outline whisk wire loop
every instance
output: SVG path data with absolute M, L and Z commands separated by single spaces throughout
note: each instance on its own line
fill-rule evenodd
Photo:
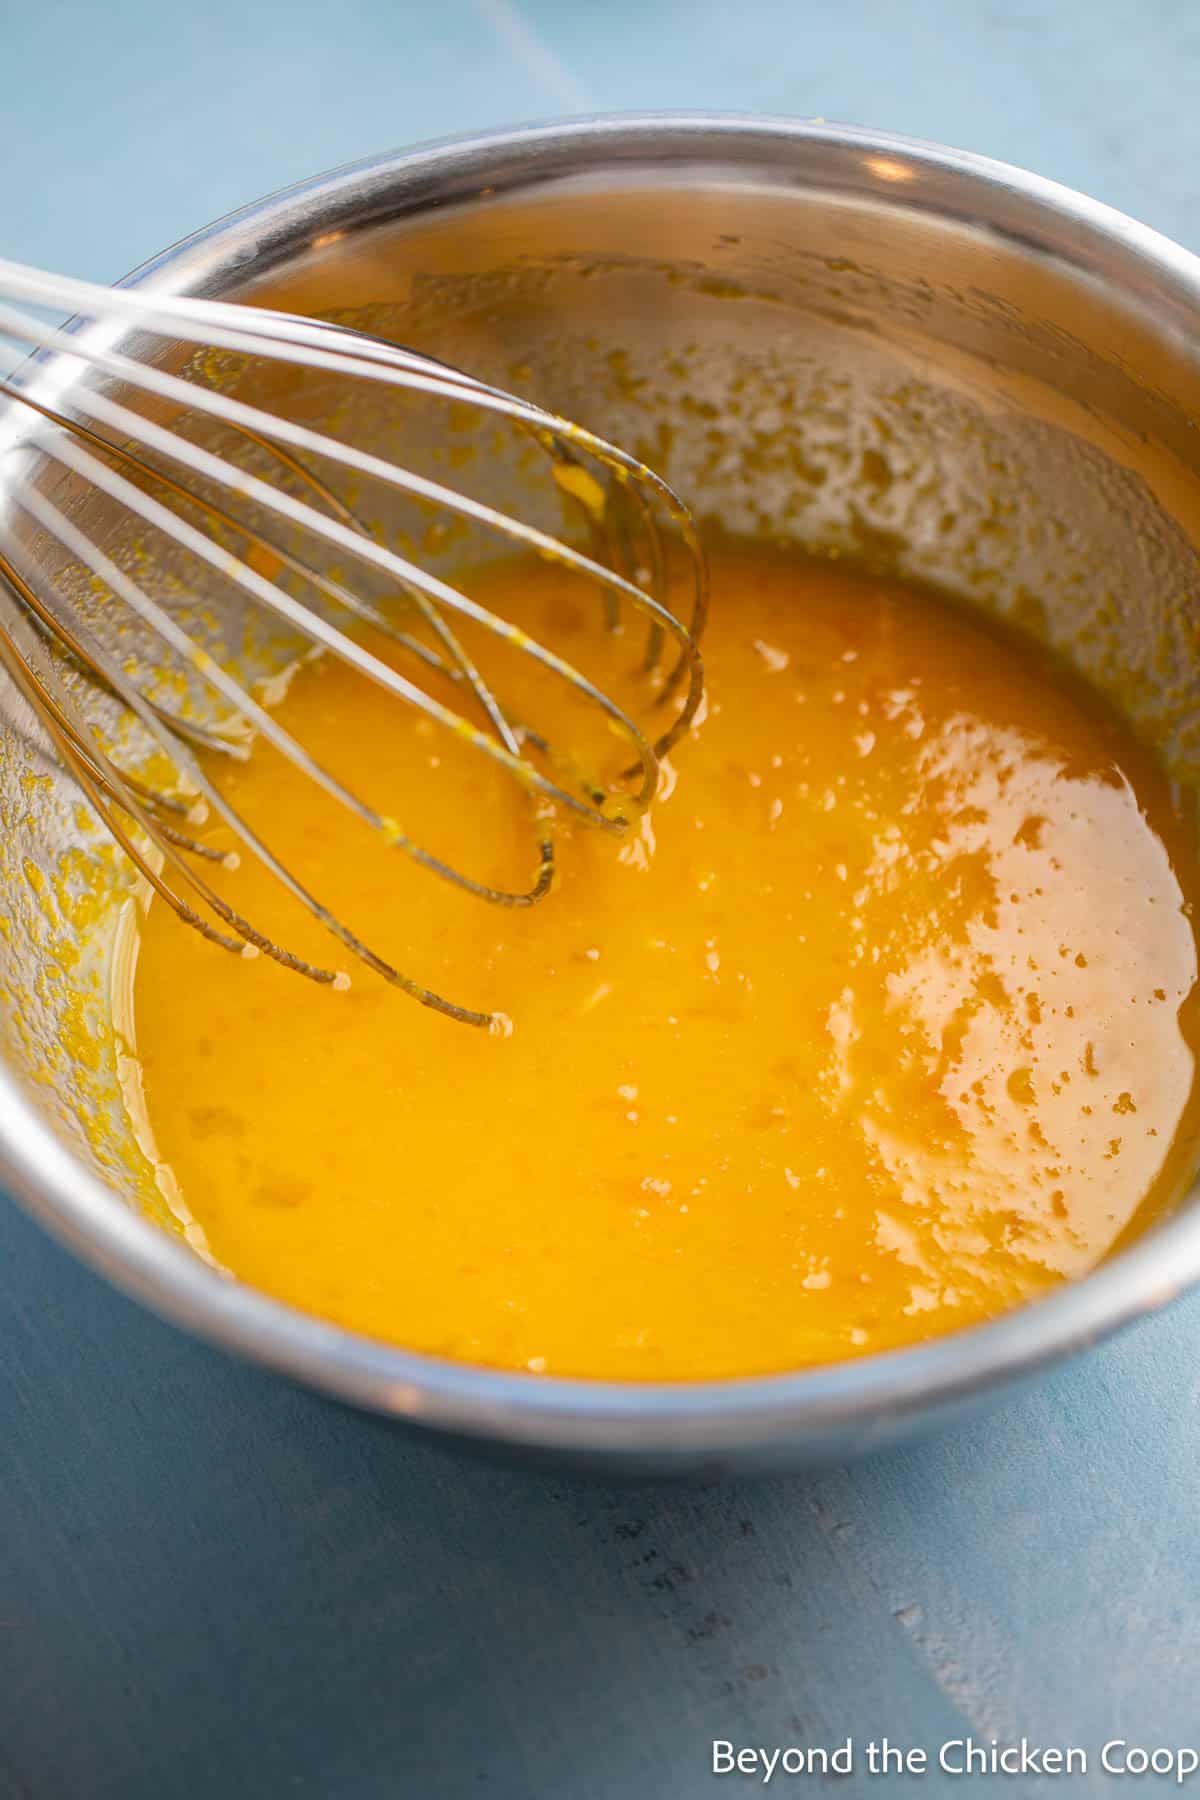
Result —
M 17 440 L 184 554 L 204 580 L 264 612 L 488 758 L 526 793 L 537 832 L 538 872 L 530 888 L 515 892 L 475 878 L 426 849 L 333 774 L 162 604 L 32 479 L 10 484 L 0 525 L 0 575 L 10 603 L 0 629 L 0 661 L 115 841 L 179 917 L 228 949 L 262 951 L 313 980 L 345 986 L 346 976 L 291 953 L 249 924 L 187 859 L 230 860 L 171 820 L 185 804 L 117 766 L 86 706 L 80 708 L 50 656 L 34 656 L 17 614 L 132 713 L 178 772 L 290 893 L 360 961 L 425 1004 L 461 1021 L 495 1028 L 502 1016 L 461 1006 L 399 971 L 315 897 L 224 796 L 193 747 L 244 756 L 246 745 L 167 706 L 114 656 L 31 547 L 30 524 L 135 617 L 154 641 L 228 705 L 240 731 L 270 744 L 316 785 L 423 868 L 494 905 L 528 907 L 546 896 L 555 866 L 550 818 L 559 808 L 611 833 L 654 797 L 661 759 L 695 721 L 704 687 L 698 642 L 708 605 L 704 561 L 692 515 L 664 481 L 618 446 L 530 402 L 419 353 L 328 320 L 311 320 L 229 302 L 94 286 L 0 260 L 0 338 L 38 353 L 0 391 L 36 423 Z M 175 343 L 281 362 L 324 376 L 366 380 L 443 403 L 465 403 L 527 431 L 547 454 L 559 490 L 584 508 L 592 553 L 439 481 L 208 384 L 196 371 L 174 374 L 117 347 L 132 330 Z M 610 623 L 624 605 L 647 623 L 644 675 L 653 678 L 669 641 L 676 659 L 651 685 L 651 702 L 666 718 L 654 736 L 573 662 L 369 531 L 324 471 L 366 480 L 531 553 L 598 588 Z M 479 649 L 492 640 L 523 656 L 594 709 L 629 745 L 635 761 L 612 788 L 569 769 L 542 732 L 515 717 L 453 623 L 469 624 Z M 431 640 L 406 630 L 345 573 L 320 566 L 330 553 L 398 589 Z M 196 441 L 180 427 L 185 420 L 213 421 L 279 475 L 273 480 Z M 381 635 L 416 666 L 409 676 L 300 597 L 304 591 Z M 691 566 L 690 618 L 682 620 L 669 604 L 668 562 L 660 517 Z M 478 721 L 413 678 L 418 669 L 450 684 Z M 12 301 L 81 315 L 68 328 L 45 322 Z M 127 403 L 135 394 L 171 412 L 168 425 Z

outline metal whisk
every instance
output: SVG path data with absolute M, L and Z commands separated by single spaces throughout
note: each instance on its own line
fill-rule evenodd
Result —
M 256 607 L 452 732 L 508 772 L 528 795 L 539 860 L 535 882 L 523 893 L 487 886 L 424 849 L 315 760 L 182 623 L 88 533 L 85 509 L 62 510 L 39 481 L 15 481 L 4 488 L 0 533 L 0 660 L 115 841 L 178 917 L 229 951 L 263 953 L 316 982 L 347 986 L 347 974 L 306 961 L 254 928 L 203 876 L 205 858 L 234 862 L 188 831 L 208 804 L 310 913 L 376 973 L 427 1005 L 463 1022 L 504 1030 L 504 1017 L 459 1006 L 393 966 L 313 895 L 230 803 L 197 749 L 244 755 L 245 746 L 169 707 L 136 678 L 29 548 L 29 523 L 87 574 L 106 606 L 123 607 L 179 665 L 228 705 L 246 733 L 261 736 L 401 853 L 485 901 L 512 908 L 535 905 L 550 889 L 555 855 L 549 821 L 556 806 L 612 832 L 655 794 L 660 758 L 694 720 L 704 686 L 698 644 L 706 609 L 705 565 L 690 512 L 664 481 L 623 449 L 566 420 L 436 360 L 344 326 L 243 305 L 97 286 L 0 261 L 0 341 L 40 352 L 0 384 L 0 394 L 40 418 L 20 441 L 182 551 L 211 595 Z M 587 552 L 447 486 L 215 387 L 203 377 L 207 351 L 275 361 L 324 378 L 370 383 L 500 416 L 533 435 L 559 489 L 583 508 L 591 538 Z M 623 604 L 647 621 L 646 676 L 662 665 L 653 699 L 665 723 L 650 732 L 566 659 L 381 540 L 320 471 L 331 468 L 375 483 L 549 560 L 596 585 L 610 626 Z M 609 783 L 566 775 L 554 748 L 512 714 L 458 634 L 464 620 L 478 642 L 505 642 L 590 703 L 629 742 L 631 766 Z M 82 671 L 141 724 L 182 780 L 168 792 L 121 768 L 64 669 Z M 356 590 L 355 577 L 327 566 L 332 551 L 349 567 L 396 584 L 414 630 Z M 214 422 L 270 471 L 265 476 L 184 435 L 181 423 Z M 196 347 L 183 374 L 117 347 L 131 329 L 148 342 Z M 401 674 L 335 621 L 339 617 L 383 631 L 412 670 Z M 691 565 L 687 619 L 668 604 L 668 556 L 678 544 Z M 433 675 L 453 681 L 461 712 L 421 685 Z M 27 306 L 76 315 L 63 329 Z

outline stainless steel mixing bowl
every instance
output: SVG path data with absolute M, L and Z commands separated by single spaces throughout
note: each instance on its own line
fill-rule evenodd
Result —
M 981 158 L 857 130 L 763 119 L 659 115 L 583 120 L 443 143 L 341 170 L 256 205 L 177 246 L 131 279 L 177 291 L 234 296 L 357 320 L 528 393 L 648 455 L 699 508 L 732 526 L 865 555 L 943 584 L 1058 647 L 1156 743 L 1185 792 L 1197 785 L 1200 582 L 1194 542 L 1200 520 L 1200 261 L 1159 236 L 1072 192 Z M 507 1374 L 430 1359 L 350 1334 L 277 1303 L 205 1265 L 162 1202 L 120 1098 L 128 1045 L 112 1027 L 113 948 L 128 887 L 10 695 L 0 738 L 3 1034 L 0 1167 L 10 1189 L 66 1244 L 164 1316 L 338 1397 L 449 1435 L 647 1473 L 796 1465 L 845 1457 L 946 1420 L 1169 1299 L 1200 1274 L 1200 1214 L 1195 1201 L 1088 1277 L 994 1323 L 918 1348 L 795 1375 L 692 1385 L 622 1385 Z M 338 418 L 363 441 L 435 469 L 453 451 L 425 407 Z M 0 477 L 49 481 L 12 412 L 0 418 Z M 494 498 L 527 512 L 521 465 L 496 447 L 475 468 Z M 117 557 L 136 554 L 115 522 L 59 478 L 60 500 L 88 515 Z M 183 605 L 166 568 L 160 591 Z

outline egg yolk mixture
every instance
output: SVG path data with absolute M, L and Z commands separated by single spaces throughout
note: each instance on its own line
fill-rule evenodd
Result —
M 1088 1269 L 1177 1198 L 1194 1165 L 1197 856 L 1164 774 L 1106 705 L 1025 640 L 947 601 L 831 563 L 737 545 L 715 553 L 704 715 L 671 756 L 656 802 L 621 838 L 560 818 L 553 891 L 525 912 L 489 906 L 416 867 L 263 745 L 220 783 L 285 864 L 383 956 L 458 1001 L 512 1016 L 508 1039 L 459 1025 L 413 1003 L 352 959 L 249 856 L 220 882 L 237 909 L 300 953 L 352 974 L 349 992 L 319 988 L 261 957 L 249 962 L 211 946 L 155 902 L 143 925 L 136 979 L 136 1045 L 158 1155 L 219 1265 L 309 1312 L 427 1353 L 537 1373 L 636 1379 L 715 1377 L 793 1369 L 910 1344 L 999 1314 Z M 323 659 L 298 673 L 276 715 L 317 757 L 419 842 L 479 878 L 528 885 L 537 857 L 528 803 L 508 777 L 339 663 Z M 470 591 L 599 677 L 635 691 L 644 633 L 611 636 L 552 567 L 498 568 Z M 567 743 L 576 717 L 556 688 L 540 686 L 520 717 Z

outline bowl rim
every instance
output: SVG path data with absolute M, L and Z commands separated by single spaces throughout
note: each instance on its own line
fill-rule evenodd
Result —
M 80 1162 L 42 1121 L 8 1069 L 0 1068 L 0 1174 L 27 1211 L 80 1258 L 158 1314 L 204 1338 L 358 1406 L 444 1430 L 522 1445 L 610 1452 L 673 1451 L 716 1454 L 857 1427 L 868 1438 L 872 1427 L 984 1393 L 1157 1310 L 1200 1278 L 1200 1206 L 1187 1206 L 1084 1277 L 997 1319 L 914 1346 L 789 1372 L 693 1381 L 615 1381 L 509 1371 L 419 1353 L 336 1326 L 278 1300 L 201 1261 L 177 1239 L 138 1214 Z M 590 115 L 445 138 L 360 160 L 278 191 L 203 228 L 143 264 L 125 280 L 171 292 L 229 291 L 256 279 L 311 242 L 313 224 L 353 216 L 359 228 L 478 195 L 483 187 L 512 192 L 580 174 L 615 174 L 621 167 L 737 169 L 804 149 L 840 159 L 841 176 L 895 204 L 919 205 L 1012 235 L 1159 308 L 1164 332 L 1194 330 L 1200 313 L 1200 259 L 1157 232 L 1073 190 L 993 159 L 882 131 L 764 115 L 666 111 Z M 870 158 L 892 160 L 913 173 L 903 184 L 870 171 Z

